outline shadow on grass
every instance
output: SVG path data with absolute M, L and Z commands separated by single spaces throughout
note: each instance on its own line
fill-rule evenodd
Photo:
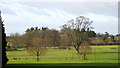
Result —
M 100 52 L 103 53 L 120 53 L 120 52 Z
M 2 67 L 5 68 L 120 68 L 117 66 L 8 66 L 6 67 Z
M 25 51 L 23 50 L 6 50 L 9 51 Z
M 117 63 L 31 63 L 27 64 L 8 64 L 5 66 L 117 66 L 119 64 Z

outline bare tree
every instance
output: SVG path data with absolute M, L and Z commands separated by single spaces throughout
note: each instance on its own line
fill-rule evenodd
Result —
M 89 41 L 89 40 L 88 36 L 86 32 L 89 28 L 90 29 L 94 27 L 91 27 L 91 25 L 93 21 L 90 21 L 89 19 L 82 16 L 80 16 L 75 19 L 77 20 L 73 20 L 73 19 L 69 21 L 68 22 L 68 23 L 63 25 L 62 28 L 64 29 L 61 29 L 65 32 L 64 33 L 68 35 L 71 41 L 72 46 L 73 45 L 79 55 L 79 46 L 83 43 L 81 42 Z
M 47 48 L 45 47 L 44 40 L 36 36 L 33 38 L 32 37 L 31 43 L 28 47 L 28 53 L 33 54 L 37 56 L 37 61 L 39 61 L 39 57 L 40 55 L 44 55 L 47 51 Z

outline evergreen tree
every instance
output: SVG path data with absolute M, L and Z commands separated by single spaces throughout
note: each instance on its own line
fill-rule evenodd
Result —
M 88 37 L 96 37 L 96 33 L 93 31 L 88 31 L 90 32 L 86 32 L 88 33 Z
M 29 32 L 30 31 L 29 27 L 25 32 Z
M 47 27 L 42 27 L 42 30 L 47 30 L 49 28 Z
M 7 45 L 6 36 L 4 26 L 1 16 L 1 11 L 0 14 L 0 23 L 2 23 L 2 66 L 3 66 L 7 63 L 8 59 L 6 55 L 6 48 L 5 48 Z

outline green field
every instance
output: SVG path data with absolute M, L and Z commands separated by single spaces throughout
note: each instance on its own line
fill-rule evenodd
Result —
M 40 57 L 40 61 L 38 63 L 35 58 L 37 57 L 34 55 L 32 55 L 28 54 L 27 50 L 23 48 L 21 48 L 17 51 L 7 51 L 7 56 L 9 60 L 7 64 L 39 64 L 40 62 L 40 64 L 44 63 L 42 64 L 47 63 L 45 64 L 50 63 L 118 63 L 118 46 L 116 45 L 112 46 L 114 45 L 109 46 L 111 45 L 108 46 L 95 46 L 95 56 L 94 53 L 94 46 L 90 46 L 92 47 L 92 54 L 90 54 L 86 55 L 86 56 L 88 60 L 82 60 L 82 55 L 77 55 L 75 50 L 72 46 L 71 48 L 70 46 L 71 50 L 65 49 L 59 49 L 56 47 L 57 48 L 53 47 L 49 47 L 47 53 L 45 55 L 41 55 Z M 18 59 L 13 59 L 16 58 Z M 95 58 L 96 56 L 96 60 Z

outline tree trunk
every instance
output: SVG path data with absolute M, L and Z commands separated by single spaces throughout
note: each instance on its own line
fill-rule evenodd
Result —
M 79 54 L 79 48 L 75 49 L 77 50 L 77 54 Z
M 39 53 L 37 51 L 37 63 L 39 60 Z
M 79 45 L 77 48 L 74 44 L 74 48 L 76 49 L 77 53 L 78 55 L 79 53 Z
M 86 58 L 86 54 L 84 54 L 84 61 Z

